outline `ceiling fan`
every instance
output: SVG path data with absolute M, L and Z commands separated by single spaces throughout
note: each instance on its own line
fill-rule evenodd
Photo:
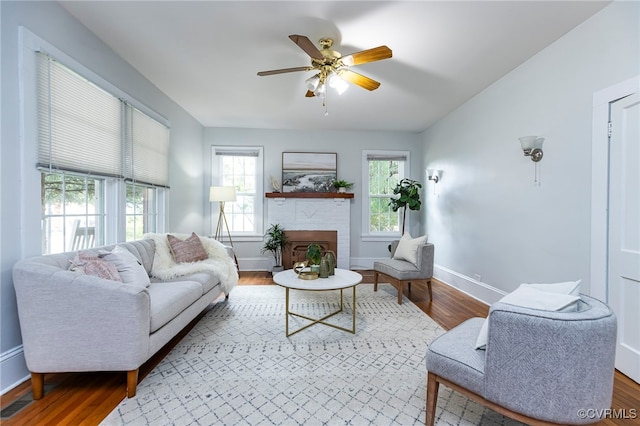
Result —
M 385 45 L 343 56 L 339 52 L 332 50 L 333 40 L 329 38 L 319 39 L 320 50 L 315 46 L 306 35 L 288 35 L 291 40 L 311 57 L 311 66 L 296 67 L 257 72 L 258 77 L 293 72 L 314 70 L 319 72 L 306 80 L 307 88 L 306 97 L 316 97 L 324 98 L 327 86 L 334 88 L 341 94 L 348 86 L 349 82 L 371 91 L 379 87 L 380 83 L 370 78 L 351 70 L 350 67 L 370 62 L 391 58 L 393 52 Z

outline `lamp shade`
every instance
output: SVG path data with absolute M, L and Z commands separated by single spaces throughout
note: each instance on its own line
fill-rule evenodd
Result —
M 235 187 L 231 186 L 210 186 L 210 202 L 214 202 L 216 201 L 221 202 L 232 201 L 236 201 L 236 194 Z
M 524 137 L 520 137 L 519 139 L 523 150 L 530 150 L 535 148 L 536 140 L 538 139 L 537 136 L 526 136 Z

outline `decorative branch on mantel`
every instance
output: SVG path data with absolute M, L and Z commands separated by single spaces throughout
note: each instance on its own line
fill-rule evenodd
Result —
M 354 198 L 354 194 L 352 193 L 325 192 L 269 192 L 264 194 L 266 198 L 322 198 L 326 199 L 337 198 Z

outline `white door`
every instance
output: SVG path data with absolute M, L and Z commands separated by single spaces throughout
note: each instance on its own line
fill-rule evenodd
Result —
M 609 217 L 608 302 L 618 318 L 618 334 L 616 356 L 616 368 L 636 382 L 640 382 L 640 103 L 638 93 L 634 93 L 611 104 L 610 117 L 611 130 L 609 180 Z

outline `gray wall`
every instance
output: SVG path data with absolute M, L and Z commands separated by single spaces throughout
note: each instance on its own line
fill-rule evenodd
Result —
M 265 192 L 272 192 L 269 180 L 271 174 L 281 180 L 282 151 L 319 152 L 336 152 L 338 160 L 338 178 L 356 183 L 353 188 L 354 197 L 351 201 L 351 216 L 350 255 L 352 268 L 371 268 L 373 259 L 388 256 L 387 242 L 365 242 L 361 240 L 362 207 L 363 191 L 361 159 L 363 150 L 406 150 L 411 152 L 411 176 L 418 181 L 424 182 L 424 171 L 422 165 L 422 142 L 419 134 L 410 132 L 337 131 L 315 130 L 275 130 L 255 129 L 205 128 L 203 153 L 205 173 L 205 186 L 211 185 L 211 145 L 243 145 L 264 147 L 264 184 Z M 270 256 L 259 254 L 263 241 L 241 242 L 233 241 L 242 269 L 269 269 Z M 411 212 L 412 227 L 408 230 L 416 237 L 422 230 L 419 213 Z M 203 209 L 211 215 L 211 205 L 207 201 Z M 208 226 L 212 226 L 210 216 L 204 219 Z M 318 120 L 322 119 L 322 111 L 318 109 Z M 213 219 L 217 220 L 217 208 Z M 267 214 L 265 205 L 265 221 Z
M 0 168 L 1 174 L 0 219 L 0 295 L 1 299 L 0 368 L 0 388 L 3 392 L 23 379 L 27 373 L 22 355 L 21 340 L 11 274 L 12 265 L 21 258 L 40 254 L 39 187 L 29 187 L 30 179 L 24 178 L 34 172 L 34 164 L 24 164 L 23 153 L 34 149 L 35 141 L 27 140 L 21 143 L 18 55 L 19 49 L 19 25 L 23 26 L 133 97 L 168 119 L 171 124 L 170 167 L 171 195 L 167 228 L 176 232 L 203 231 L 202 208 L 203 201 L 201 152 L 203 128 L 200 124 L 139 74 L 65 11 L 56 2 L 20 2 L 0 1 L 1 29 L 1 59 L 2 63 L 1 86 L 2 115 Z
M 593 93 L 639 74 L 639 29 L 640 15 L 638 2 L 615 2 L 513 71 L 424 132 L 424 160 L 427 167 L 444 170 L 435 196 L 427 190 L 427 205 L 424 211 L 427 230 L 436 247 L 437 276 L 485 300 L 490 300 L 514 289 L 522 282 L 548 282 L 582 279 L 585 292 L 590 290 L 591 164 Z M 518 138 L 527 135 L 544 136 L 544 158 L 539 162 L 541 186 L 533 186 L 534 163 L 522 153 Z

